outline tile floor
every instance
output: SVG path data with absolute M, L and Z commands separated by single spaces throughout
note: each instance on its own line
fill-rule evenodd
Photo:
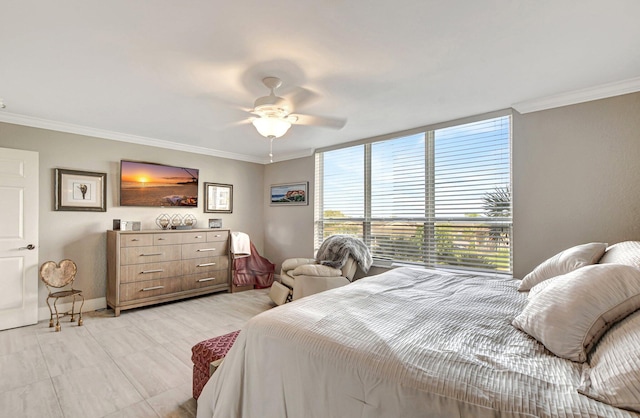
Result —
M 48 321 L 42 321 L 35 325 L 0 332 L 0 417 L 59 417 L 70 418 L 115 417 L 146 418 L 171 417 L 195 417 L 196 402 L 191 396 L 191 347 L 200 341 L 241 328 L 248 319 L 275 306 L 268 297 L 268 289 L 235 293 L 221 293 L 150 307 L 123 311 L 120 317 L 114 317 L 111 309 L 84 314 L 84 326 L 80 327 L 64 318 L 61 333 L 48 326 Z

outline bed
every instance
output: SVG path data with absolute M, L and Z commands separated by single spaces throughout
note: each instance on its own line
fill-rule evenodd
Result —
M 409 268 L 398 268 L 377 276 L 364 278 L 344 287 L 307 297 L 260 314 L 246 324 L 222 365 L 206 385 L 198 401 L 197 417 L 460 417 L 636 417 L 640 415 L 593 399 L 577 392 L 585 364 L 564 359 L 553 354 L 533 338 L 513 326 L 512 322 L 527 304 L 528 293 L 517 291 L 520 281 L 515 279 Z

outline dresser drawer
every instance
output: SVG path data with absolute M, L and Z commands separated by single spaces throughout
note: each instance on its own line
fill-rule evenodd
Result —
M 181 259 L 181 245 L 167 245 L 165 246 L 155 246 L 131 247 L 121 248 L 120 253 L 120 261 L 121 265 L 139 264 L 157 262 L 179 260 Z
M 164 279 L 149 280 L 141 282 L 121 284 L 120 289 L 120 301 L 123 302 L 152 297 L 177 292 L 181 290 L 181 278 L 166 278 Z
M 181 275 L 181 262 L 158 262 L 156 263 L 149 263 L 121 266 L 120 269 L 120 279 L 121 283 L 144 281 L 169 277 L 177 276 Z
M 212 286 L 228 285 L 229 281 L 228 270 L 218 270 L 208 273 L 202 273 L 186 275 L 182 277 L 182 291 L 209 287 Z
M 121 234 L 121 246 L 125 247 L 149 246 L 153 244 L 153 234 Z
M 192 274 L 206 272 L 211 272 L 222 269 L 226 271 L 228 270 L 228 257 L 224 256 L 216 256 L 214 257 L 208 257 L 191 259 L 182 261 L 182 274 Z
M 205 231 L 196 231 L 192 232 L 186 232 L 182 234 L 181 233 L 182 238 L 181 242 L 184 244 L 197 243 L 202 243 L 207 241 L 207 232 Z
M 157 233 L 153 235 L 153 245 L 166 245 L 181 244 L 181 234 L 175 233 Z
M 222 242 L 204 242 L 206 243 L 187 244 L 183 244 L 182 249 L 182 258 L 185 259 L 198 258 L 214 256 L 227 255 L 227 247 L 226 243 Z
M 228 240 L 229 236 L 229 231 L 224 230 L 226 231 L 210 231 L 206 233 L 207 235 L 207 241 L 211 242 L 220 241 L 226 242 Z

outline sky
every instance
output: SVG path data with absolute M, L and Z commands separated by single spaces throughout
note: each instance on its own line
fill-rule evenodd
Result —
M 187 182 L 191 181 L 193 176 L 197 181 L 199 170 L 195 169 L 186 169 L 178 167 L 149 163 L 140 162 L 122 161 L 121 166 L 121 182 L 133 182 L 149 184 L 153 183 L 158 184 L 174 184 L 180 182 Z
M 434 183 L 435 202 L 434 215 L 440 218 L 458 218 L 473 214 L 483 214 L 482 199 L 485 193 L 510 184 L 510 117 L 506 116 L 442 129 L 435 130 Z M 421 133 L 397 139 L 373 143 L 371 147 L 372 217 L 412 218 L 425 216 L 426 176 L 428 172 L 426 163 L 425 134 Z M 324 184 L 325 210 L 338 210 L 350 217 L 364 218 L 364 145 L 324 153 Z

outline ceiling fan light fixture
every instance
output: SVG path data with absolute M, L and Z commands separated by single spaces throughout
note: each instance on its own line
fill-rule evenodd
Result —
M 252 120 L 252 123 L 259 133 L 263 136 L 267 138 L 278 138 L 284 135 L 288 131 L 291 126 L 290 122 L 284 119 L 275 117 L 260 117 Z

